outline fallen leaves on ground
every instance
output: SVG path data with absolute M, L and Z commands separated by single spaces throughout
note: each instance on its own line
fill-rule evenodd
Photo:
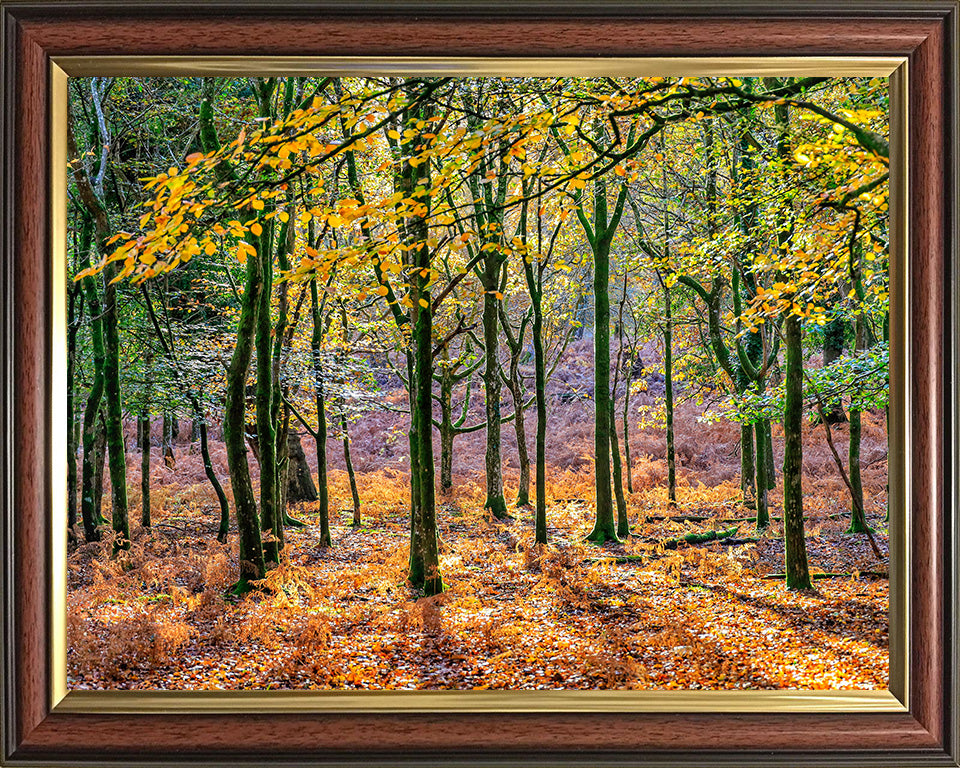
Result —
M 751 515 L 738 504 L 739 489 L 730 485 L 681 487 L 678 506 L 668 507 L 663 488 L 650 487 L 629 495 L 629 514 L 635 535 L 625 542 L 597 547 L 583 541 L 593 522 L 592 474 L 566 471 L 548 489 L 549 545 L 535 546 L 531 509 L 514 510 L 515 520 L 496 523 L 485 514 L 479 481 L 460 478 L 454 492 L 438 497 L 442 574 L 448 591 L 436 598 L 420 599 L 405 583 L 408 549 L 407 488 L 404 474 L 388 470 L 359 475 L 364 525 L 354 529 L 345 474 L 334 471 L 331 480 L 332 547 L 320 547 L 315 503 L 292 510 L 308 525 L 286 530 L 286 562 L 268 575 L 261 590 L 233 603 L 222 597 L 237 571 L 235 538 L 220 546 L 211 533 L 215 508 L 198 488 L 181 489 L 185 503 L 167 503 L 152 530 L 138 529 L 127 561 L 110 560 L 108 543 L 80 544 L 69 554 L 69 687 L 91 689 L 883 689 L 888 681 L 888 584 L 886 579 L 858 576 L 860 571 L 887 571 L 887 562 L 878 563 L 864 536 L 849 536 L 831 498 L 810 498 L 807 526 L 811 570 L 852 574 L 849 578 L 817 580 L 813 591 L 795 592 L 763 575 L 783 570 L 782 530 L 775 520 L 763 534 L 743 522 L 736 535 L 760 540 L 732 546 L 716 541 L 665 552 L 656 542 L 685 532 L 725 529 L 729 519 Z M 882 550 L 888 544 L 878 504 L 868 508 Z M 702 521 L 674 521 L 683 515 L 706 518 Z M 779 497 L 771 495 L 771 510 L 778 509 Z

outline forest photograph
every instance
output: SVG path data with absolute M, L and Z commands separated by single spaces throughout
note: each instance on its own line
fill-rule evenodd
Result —
M 886 77 L 562 77 L 356 76 L 170 77 L 71 77 L 67 133 L 67 684 L 71 690 L 883 690 L 889 679 L 888 395 L 889 319 L 889 83 Z

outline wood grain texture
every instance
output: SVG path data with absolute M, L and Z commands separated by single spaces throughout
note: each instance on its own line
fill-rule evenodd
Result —
M 13 579 L 7 579 L 7 637 L 15 636 L 4 692 L 16 726 L 6 734 L 5 758 L 39 765 L 57 761 L 129 764 L 197 759 L 224 763 L 435 764 L 706 765 L 957 765 L 957 746 L 947 740 L 957 715 L 951 655 L 944 651 L 949 616 L 956 610 L 944 585 L 948 556 L 945 468 L 950 466 L 947 393 L 954 343 L 943 313 L 956 299 L 949 278 L 955 212 L 943 190 L 949 186 L 952 92 L 946 85 L 956 57 L 955 3 L 883 4 L 881 13 L 860 2 L 849 12 L 819 4 L 820 12 L 775 19 L 709 17 L 699 5 L 696 18 L 657 18 L 605 6 L 603 13 L 530 17 L 478 17 L 477 12 L 405 13 L 288 12 L 245 4 L 233 13 L 197 4 L 169 5 L 148 15 L 136 6 L 102 5 L 90 16 L 81 4 L 5 6 L 5 77 L 16 81 L 4 91 L 4 116 L 15 117 L 14 130 L 4 132 L 5 186 L 4 225 L 14 229 L 3 241 L 4 308 L 3 333 L 14 383 L 3 391 L 5 409 L 16 413 L 13 428 L 13 509 L 3 510 L 13 545 Z M 910 56 L 911 294 L 912 459 L 911 710 L 910 714 L 776 715 L 565 714 L 561 715 L 198 715 L 126 716 L 50 714 L 47 698 L 46 614 L 48 514 L 47 439 L 49 295 L 46 168 L 47 56 L 110 54 L 275 54 L 279 55 L 620 56 L 857 54 Z
M 424 14 L 415 19 L 383 17 L 360 23 L 355 19 L 332 16 L 313 17 L 306 15 L 265 20 L 235 18 L 162 20 L 149 24 L 138 18 L 114 18 L 107 24 L 95 18 L 66 21 L 36 19 L 24 23 L 26 33 L 53 55 L 90 55 L 118 53 L 118 41 L 136 39 L 136 55 L 257 54 L 314 56 L 327 55 L 440 56 L 616 56 L 745 55 L 749 56 L 850 54 L 882 55 L 894 50 L 910 51 L 927 38 L 937 23 L 926 19 L 904 19 L 893 23 L 877 20 L 858 20 L 855 25 L 835 19 L 757 20 L 704 19 L 688 20 L 649 19 L 640 23 L 630 18 L 532 20 L 432 18 Z
M 944 503 L 943 485 L 944 453 L 943 428 L 949 413 L 943 400 L 945 365 L 950 340 L 944 339 L 946 279 L 949 273 L 946 257 L 947 229 L 942 188 L 930 183 L 930 179 L 944 179 L 946 153 L 928 150 L 945 145 L 945 104 L 940 94 L 945 70 L 944 30 L 938 27 L 912 55 L 910 67 L 926 74 L 923 80 L 911 78 L 910 172 L 911 180 L 911 263 L 913 268 L 910 307 L 914 331 L 911 342 L 910 372 L 914 399 L 913 428 L 914 449 L 912 466 L 914 527 L 910 560 L 913 571 L 912 604 L 913 648 L 911 662 L 911 708 L 918 721 L 938 740 L 943 738 L 942 700 L 945 653 L 942 636 L 944 583 Z
M 23 85 L 18 97 L 16 115 L 16 196 L 13 201 L 13 223 L 16 251 L 10 267 L 14 293 L 12 313 L 16 330 L 13 345 L 13 468 L 15 480 L 13 497 L 17 630 L 15 639 L 17 656 L 17 713 L 16 732 L 22 741 L 47 715 L 47 587 L 47 511 L 49 507 L 47 463 L 48 446 L 47 405 L 49 394 L 47 380 L 49 321 L 49 287 L 46 200 L 48 196 L 46 164 L 47 128 L 46 59 L 42 47 L 22 38 L 16 49 L 18 78 Z
M 530 755 L 562 755 L 577 750 L 597 752 L 623 751 L 635 755 L 679 749 L 702 751 L 803 751 L 815 743 L 820 750 L 894 750 L 936 747 L 936 742 L 908 715 L 882 716 L 862 714 L 801 716 L 795 715 L 579 715 L 570 713 L 559 715 L 313 715 L 190 716 L 188 726 L 177 716 L 51 716 L 23 745 L 23 756 L 47 757 L 53 747 L 62 745 L 81 753 L 111 745 L 110 753 L 128 756 L 140 754 L 145 743 L 160 751 L 187 749 L 212 758 L 288 758 L 303 754 L 348 756 L 375 749 L 385 752 L 426 755 L 453 748 L 490 756 L 504 750 Z M 130 733 L 140 734 L 139 740 L 131 739 Z

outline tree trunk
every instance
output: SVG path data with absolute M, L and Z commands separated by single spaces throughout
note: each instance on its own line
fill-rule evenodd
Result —
M 537 420 L 536 443 L 536 482 L 535 542 L 543 544 L 547 544 L 547 531 L 545 498 L 546 494 L 545 450 L 547 418 L 547 407 L 545 391 L 546 367 L 543 339 L 542 295 L 539 289 L 531 297 L 533 304 L 533 319 L 532 330 L 534 350 Z
M 257 504 L 248 467 L 245 428 L 246 392 L 246 379 L 252 354 L 262 288 L 261 261 L 257 255 L 247 258 L 245 284 L 237 332 L 237 340 L 227 372 L 226 385 L 226 400 L 223 429 L 240 541 L 239 554 L 240 565 L 239 578 L 232 590 L 240 595 L 252 588 L 251 581 L 265 578 L 265 568 Z
M 764 442 L 763 420 L 754 423 L 754 429 L 756 441 L 756 525 L 758 530 L 763 530 L 768 526 L 769 521 L 767 477 L 766 463 L 769 459 Z
M 676 505 L 676 465 L 674 431 L 673 365 L 672 348 L 672 311 L 670 289 L 664 282 L 665 309 L 664 346 L 665 392 L 667 469 L 668 491 L 668 499 L 671 504 Z
M 292 430 L 287 433 L 288 470 L 287 475 L 287 500 L 292 503 L 312 502 L 317 500 L 318 496 L 302 444 L 300 435 Z
M 861 410 L 851 405 L 849 409 L 848 473 L 852 492 L 851 506 L 851 522 L 847 533 L 866 533 L 870 531 L 865 515 L 860 461 L 861 437 Z M 856 318 L 856 339 L 854 347 L 854 354 L 860 352 L 864 346 L 865 334 L 865 324 L 861 315 Z
M 106 522 L 102 510 L 102 504 L 104 484 L 104 479 L 106 474 L 107 444 L 104 407 L 100 407 L 96 419 L 95 436 L 92 456 L 94 466 L 93 489 L 93 507 L 95 526 L 103 526 Z
M 595 455 L 596 517 L 595 526 L 587 538 L 597 543 L 618 540 L 615 528 L 611 491 L 610 450 L 610 355 L 609 256 L 609 244 L 599 244 L 594 250 L 595 260 L 593 287 L 595 304 L 594 355 Z M 605 193 L 596 195 L 596 204 L 605 204 Z M 605 212 L 601 215 L 606 218 Z
M 501 444 L 501 384 L 499 370 L 498 298 L 494 293 L 499 283 L 500 268 L 498 260 L 496 268 L 489 266 L 484 285 L 485 289 L 482 321 L 483 325 L 485 365 L 483 375 L 485 392 L 486 432 L 485 467 L 486 471 L 486 500 L 484 505 L 497 519 L 506 519 L 510 517 L 507 511 L 503 490 Z M 494 257 L 490 257 L 489 261 L 494 261 Z
M 104 392 L 106 403 L 106 430 L 112 497 L 112 527 L 114 532 L 113 555 L 130 548 L 130 540 L 126 480 L 126 461 L 123 431 L 120 380 L 119 334 L 116 284 L 112 283 L 118 267 L 113 263 L 106 266 L 103 272 L 105 286 L 104 293 L 103 325 L 104 329 Z
M 290 461 L 289 447 L 290 421 L 290 411 L 288 407 L 284 406 L 281 411 L 283 415 L 277 433 L 276 447 L 277 459 L 277 513 L 279 517 L 278 525 L 282 528 L 286 523 L 288 516 Z M 275 389 L 277 399 L 274 406 L 279 407 L 279 395 Z
M 99 541 L 100 535 L 97 527 L 101 520 L 100 494 L 97 490 L 97 475 L 101 476 L 100 488 L 102 488 L 102 451 L 98 453 L 97 446 L 102 430 L 98 429 L 98 424 L 104 387 L 104 349 L 101 307 L 95 277 L 89 276 L 81 280 L 90 317 L 93 363 L 93 376 L 84 411 L 82 434 L 83 456 L 81 468 L 81 517 L 84 529 L 84 537 L 87 542 Z M 89 251 L 81 253 L 81 264 L 85 269 L 90 266 Z M 100 459 L 98 468 L 98 455 Z
M 229 529 L 229 507 L 227 498 L 223 488 L 213 468 L 208 445 L 208 431 L 205 415 L 194 416 L 193 423 L 197 425 L 200 443 L 201 455 L 204 466 L 205 473 L 213 488 L 217 497 L 220 509 L 220 519 L 217 539 L 221 543 L 226 543 Z M 195 409 L 199 409 L 199 401 L 195 401 L 194 405 Z
M 627 515 L 627 509 L 624 491 L 621 460 L 616 425 L 615 399 L 610 397 L 610 428 L 611 450 L 613 469 L 613 483 L 617 512 L 617 533 L 620 538 L 627 538 L 630 534 L 630 527 Z
M 76 410 L 76 378 L 75 373 L 77 338 L 80 322 L 80 308 L 82 308 L 82 296 L 79 285 L 73 284 L 68 290 L 67 347 L 67 487 L 68 535 L 72 541 L 76 538 L 75 527 L 78 521 L 77 476 L 78 443 L 76 425 L 78 421 Z M 86 247 L 89 248 L 90 234 L 90 224 L 86 223 Z
M 252 354 L 263 282 L 260 255 L 254 254 L 246 260 L 246 275 L 237 330 L 237 341 L 227 369 L 223 433 L 234 499 L 239 540 L 239 578 L 231 590 L 236 594 L 243 594 L 252 588 L 251 581 L 262 579 L 266 572 L 256 499 L 254 494 L 247 458 L 245 425 L 246 421 L 246 381 Z M 199 115 L 199 133 L 204 152 L 218 151 L 220 145 L 214 126 L 212 99 L 215 85 L 212 78 L 203 81 Z M 230 164 L 221 164 L 217 169 L 223 180 L 237 178 Z M 221 535 L 225 535 L 226 516 L 221 514 Z M 202 439 L 207 431 L 204 425 L 202 432 Z M 214 476 L 210 468 L 208 477 Z
M 343 451 L 345 466 L 347 471 L 353 506 L 353 514 L 352 527 L 360 527 L 361 523 L 361 516 L 360 501 L 356 478 L 350 450 L 350 441 L 348 427 L 348 421 L 345 412 L 341 411 L 341 424 Z
M 514 419 L 515 430 L 518 448 L 519 480 L 517 496 L 515 506 L 520 507 L 530 506 L 530 461 L 526 438 L 524 414 L 524 400 L 519 381 L 515 381 L 511 389 L 515 412 Z
M 141 526 L 146 527 L 151 527 L 150 482 L 151 447 L 150 442 L 150 418 L 149 411 L 144 410 L 138 418 L 138 428 L 141 446 Z
M 257 433 L 260 456 L 260 519 L 265 562 L 268 566 L 279 564 L 283 545 L 282 517 L 278 509 L 278 493 L 277 440 L 273 404 L 274 391 L 272 350 L 273 332 L 271 312 L 273 285 L 272 222 L 264 222 L 258 246 L 258 256 L 261 260 L 262 289 L 260 293 L 255 340 L 256 352 L 256 405 Z
M 452 462 L 455 433 L 452 416 L 453 376 L 448 366 L 444 365 L 440 372 L 440 437 L 441 445 L 440 468 L 440 486 L 442 491 L 449 491 L 452 487 Z M 446 348 L 442 352 L 447 355 Z
M 171 469 L 175 469 L 175 455 L 173 449 L 173 418 L 172 414 L 168 412 L 164 412 L 162 426 L 161 453 L 167 467 Z
M 765 459 L 767 486 L 768 491 L 776 488 L 776 471 L 774 461 L 771 423 L 769 419 L 765 419 L 761 421 L 763 432 L 763 440 L 765 448 Z
M 332 545 L 329 521 L 329 496 L 327 455 L 326 450 L 327 432 L 325 406 L 324 375 L 321 348 L 324 331 L 322 321 L 319 294 L 315 277 L 311 282 L 311 294 L 313 325 L 311 344 L 316 407 L 318 424 L 315 439 L 316 453 L 318 468 L 318 479 L 319 519 L 321 530 L 319 545 L 325 547 Z
M 432 311 L 425 278 L 419 276 L 415 277 L 416 291 L 414 332 L 416 356 L 415 363 L 415 430 L 417 447 L 419 496 L 418 500 L 419 540 L 423 571 L 422 582 L 414 585 L 421 588 L 427 597 L 443 592 L 443 584 L 440 570 L 436 519 L 432 430 Z M 418 248 L 418 268 L 427 272 L 429 266 L 429 254 L 426 242 L 426 222 L 422 222 L 422 242 Z M 422 299 L 427 306 L 418 306 Z
M 809 575 L 805 542 L 802 488 L 802 412 L 803 406 L 802 375 L 802 331 L 800 318 L 790 313 L 785 320 L 784 325 L 786 353 L 784 425 L 784 460 L 783 471 L 785 559 L 786 584 L 789 589 L 810 589 L 812 585 Z
M 167 411 L 164 411 L 162 425 L 162 443 L 163 453 L 166 454 L 168 448 L 170 448 L 173 442 L 173 419 L 171 413 Z
M 846 322 L 842 317 L 836 316 L 826 323 L 823 328 L 823 366 L 827 367 L 841 356 L 843 352 L 846 328 Z M 836 402 L 829 405 L 825 412 L 829 424 L 838 424 L 847 420 L 841 403 Z
M 411 468 L 413 477 L 413 455 L 416 454 L 416 504 L 414 517 L 415 541 L 411 541 L 411 550 L 417 549 L 417 573 L 411 572 L 411 583 L 428 597 L 442 592 L 444 588 L 439 561 L 439 547 L 436 514 L 436 497 L 432 431 L 433 347 L 433 310 L 429 288 L 429 278 L 431 263 L 428 239 L 429 193 L 423 193 L 430 188 L 430 162 L 413 165 L 410 161 L 412 152 L 423 141 L 420 129 L 415 129 L 414 134 L 403 142 L 404 161 L 401 170 L 401 186 L 405 195 L 418 199 L 425 211 L 408 217 L 405 222 L 409 258 L 414 269 L 410 288 L 413 328 L 411 338 L 414 366 L 411 380 L 411 444 L 417 449 L 411 453 Z M 434 106 L 424 102 L 407 117 L 419 121 L 421 127 L 432 115 Z M 494 311 L 492 321 L 496 330 L 497 315 Z
M 623 441 L 624 449 L 624 462 L 626 471 L 627 487 L 628 493 L 634 494 L 634 489 L 632 479 L 632 472 L 629 437 L 629 408 L 633 368 L 634 355 L 632 352 L 628 359 L 628 363 L 625 378 L 625 385 L 624 402 L 622 414 Z

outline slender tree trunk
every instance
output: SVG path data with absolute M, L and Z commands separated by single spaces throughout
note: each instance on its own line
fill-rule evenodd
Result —
M 852 492 L 852 499 L 851 522 L 847 533 L 868 533 L 870 529 L 867 523 L 865 515 L 860 461 L 861 445 L 861 410 L 851 405 L 849 409 L 848 473 Z M 854 355 L 864 348 L 865 326 L 862 316 L 856 319 L 856 339 L 854 347 Z
M 263 282 L 261 260 L 258 254 L 254 254 L 246 260 L 246 275 L 237 330 L 237 340 L 227 369 L 223 433 L 234 500 L 239 538 L 239 577 L 231 592 L 242 594 L 252 589 L 251 581 L 263 579 L 266 572 L 257 505 L 248 465 L 245 428 L 246 416 L 246 381 L 253 349 Z M 213 78 L 208 78 L 203 81 L 199 115 L 199 134 L 204 151 L 209 152 L 218 150 L 220 146 L 214 125 L 212 100 L 215 86 Z M 236 175 L 229 164 L 222 164 L 217 168 L 222 180 L 235 179 Z M 224 536 L 226 517 L 222 512 L 220 534 Z M 205 442 L 206 429 L 204 425 L 200 438 Z M 213 475 L 211 467 L 208 477 Z
M 151 452 L 150 439 L 150 415 L 147 409 L 138 417 L 138 423 L 141 446 L 141 526 L 146 527 L 151 527 L 150 480 Z
M 632 477 L 632 471 L 629 436 L 629 409 L 631 390 L 634 355 L 632 351 L 627 361 L 628 365 L 625 377 L 625 386 L 624 401 L 622 415 L 622 419 L 624 454 L 624 462 L 626 471 L 627 489 L 630 494 L 634 493 Z
M 105 409 L 101 406 L 96 417 L 96 422 L 93 455 L 94 472 L 93 483 L 93 506 L 95 525 L 100 526 L 105 525 L 106 521 L 102 513 L 103 506 L 102 502 L 107 459 L 107 446 Z
M 98 428 L 98 424 L 104 387 L 104 349 L 101 308 L 95 277 L 89 276 L 81 280 L 89 312 L 93 358 L 93 378 L 84 409 L 82 436 L 83 454 L 81 469 L 81 517 L 84 529 L 84 536 L 87 542 L 100 541 L 100 535 L 97 527 L 101 520 L 99 494 L 96 490 L 96 477 L 98 473 L 98 455 L 102 464 L 102 454 L 97 451 L 98 436 L 102 432 Z M 80 262 L 86 268 L 90 267 L 89 253 L 84 251 Z
M 762 422 L 766 461 L 766 467 L 767 489 L 772 490 L 776 488 L 776 473 L 774 461 L 771 423 L 769 419 L 764 419 Z
M 543 342 L 542 293 L 538 290 L 531 296 L 533 303 L 533 320 L 532 327 L 535 367 L 535 382 L 537 417 L 535 472 L 536 493 L 535 542 L 547 544 L 546 502 L 545 504 L 546 488 L 545 453 L 547 416 L 547 407 L 545 390 L 546 382 L 546 366 Z
M 77 462 L 78 456 L 76 390 L 76 377 L 75 373 L 76 361 L 77 334 L 79 329 L 82 304 L 82 296 L 79 285 L 72 285 L 68 291 L 67 350 L 67 469 L 68 535 L 72 541 L 76 538 L 75 530 L 78 520 L 78 504 L 77 493 L 78 489 Z M 87 244 L 85 248 L 89 248 L 89 224 L 87 224 Z
M 360 527 L 361 523 L 361 511 L 359 495 L 354 468 L 352 461 L 350 447 L 350 441 L 348 427 L 348 421 L 345 412 L 341 411 L 341 424 L 343 451 L 345 466 L 347 471 L 353 506 L 353 516 L 352 527 Z
M 318 496 L 306 458 L 299 434 L 291 430 L 287 434 L 288 474 L 288 484 L 287 500 L 295 503 L 313 501 L 317 500 Z
M 167 455 L 171 448 L 173 443 L 173 421 L 172 414 L 168 411 L 163 412 L 162 431 L 162 447 L 164 455 Z
M 511 391 L 515 411 L 514 424 L 518 448 L 519 476 L 518 492 L 515 506 L 520 507 L 530 506 L 530 461 L 526 438 L 524 414 L 524 398 L 519 381 L 514 381 Z
M 756 506 L 756 498 L 754 482 L 756 478 L 756 470 L 754 446 L 754 429 L 748 423 L 741 423 L 740 430 L 741 472 L 740 470 L 741 488 L 744 500 L 744 506 L 754 510 Z
M 486 435 L 485 465 L 486 471 L 486 500 L 484 505 L 497 519 L 506 519 L 510 517 L 507 511 L 503 490 L 501 444 L 501 386 L 499 367 L 498 299 L 494 292 L 499 283 L 500 269 L 498 261 L 496 269 L 488 267 L 489 274 L 484 282 L 485 289 L 482 321 L 483 325 L 485 365 L 483 375 L 485 391 Z
M 414 517 L 416 541 L 411 543 L 411 551 L 415 547 L 419 553 L 416 574 L 411 568 L 411 583 L 428 597 L 442 592 L 444 588 L 439 561 L 439 546 L 436 513 L 436 492 L 432 432 L 433 390 L 433 310 L 429 285 L 429 275 L 431 265 L 428 224 L 430 197 L 430 162 L 412 165 L 410 151 L 423 141 L 419 128 L 414 133 L 404 144 L 404 159 L 401 171 L 403 192 L 421 203 L 426 211 L 408 217 L 405 221 L 409 258 L 413 267 L 413 276 L 410 288 L 413 326 L 411 340 L 414 367 L 411 379 L 411 423 L 412 443 L 416 446 L 417 504 Z M 418 119 L 421 126 L 432 116 L 434 107 L 430 103 L 420 105 L 409 118 Z M 498 320 L 494 311 L 493 322 Z
M 277 490 L 278 506 L 277 510 L 278 518 L 277 525 L 282 529 L 288 516 L 287 511 L 290 485 L 289 481 L 290 471 L 290 458 L 288 437 L 290 433 L 290 411 L 288 407 L 283 407 L 280 427 L 277 431 Z
M 266 572 L 257 505 L 249 470 L 245 435 L 246 381 L 253 349 L 262 285 L 260 259 L 255 255 L 247 259 L 245 285 L 237 331 L 237 340 L 227 372 L 226 387 L 226 402 L 223 426 L 223 431 L 233 492 L 240 543 L 239 557 L 240 561 L 239 579 L 233 588 L 234 593 L 241 594 L 252 588 L 251 581 L 262 579 Z
M 419 487 L 419 545 L 423 567 L 422 584 L 414 584 L 421 587 L 427 597 L 443 592 L 443 584 L 440 570 L 436 518 L 432 429 L 432 312 L 430 305 L 430 295 L 426 287 L 426 279 L 418 276 L 415 280 L 417 286 L 415 308 L 414 334 L 416 347 L 415 389 L 416 423 Z M 429 254 L 426 243 L 426 226 L 424 221 L 422 227 L 417 227 L 422 233 L 422 240 L 418 248 L 418 267 L 426 271 L 429 266 Z M 421 298 L 427 306 L 418 306 Z
M 112 282 L 116 274 L 116 263 L 106 265 L 103 273 L 105 286 L 103 318 L 104 334 L 104 392 L 106 403 L 106 429 L 112 497 L 112 525 L 114 533 L 113 554 L 129 549 L 130 541 L 126 480 L 126 461 L 122 419 L 122 409 L 120 384 L 119 334 L 116 284 Z
M 841 356 L 843 352 L 846 329 L 846 321 L 841 317 L 837 316 L 828 321 L 823 328 L 823 366 L 827 367 Z M 830 424 L 843 423 L 846 419 L 841 402 L 837 402 L 828 405 L 826 412 L 827 419 Z
M 255 340 L 256 352 L 256 410 L 258 442 L 260 454 L 260 518 L 265 562 L 269 566 L 279 564 L 283 545 L 282 517 L 278 509 L 278 490 L 277 439 L 273 405 L 274 392 L 273 371 L 273 330 L 271 312 L 273 284 L 272 223 L 265 222 L 258 246 L 258 255 L 261 260 L 262 289 L 260 293 Z
M 205 415 L 194 416 L 193 422 L 197 425 L 202 459 L 206 476 L 214 489 L 220 508 L 220 519 L 217 539 L 221 543 L 226 543 L 229 529 L 229 507 L 227 498 L 223 488 L 213 468 L 208 445 L 208 429 Z M 196 403 L 195 408 L 200 404 Z
M 616 424 L 615 399 L 611 397 L 610 402 L 610 431 L 613 477 L 613 485 L 616 503 L 617 515 L 617 533 L 620 538 L 626 538 L 630 536 L 630 527 L 627 514 L 627 508 L 624 490 L 620 452 Z
M 422 526 L 420 514 L 421 504 L 421 477 L 419 451 L 417 398 L 415 386 L 416 366 L 412 347 L 407 354 L 407 362 L 409 389 L 408 396 L 410 419 L 408 437 L 410 472 L 410 546 L 408 570 L 408 579 L 411 584 L 418 588 L 425 582 L 425 567 L 421 543 L 422 533 Z
M 595 448 L 596 521 L 588 539 L 597 543 L 618 540 L 615 528 L 611 490 L 610 447 L 610 348 L 609 263 L 609 243 L 603 242 L 594 248 L 595 262 L 593 284 L 595 307 L 594 358 Z M 597 204 L 602 199 L 605 208 L 605 192 L 596 196 Z M 605 211 L 602 216 L 605 221 Z
M 440 487 L 443 492 L 449 491 L 452 487 L 452 462 L 455 433 L 452 415 L 453 377 L 448 367 L 444 366 L 440 373 L 440 426 L 439 430 L 441 443 L 440 470 Z M 443 353 L 447 356 L 445 347 Z
M 324 330 L 322 323 L 319 293 L 315 278 L 311 282 L 311 295 L 313 322 L 313 331 L 311 341 L 316 406 L 318 425 L 315 441 L 318 470 L 319 519 L 321 528 L 320 547 L 332 546 L 329 519 L 329 495 L 327 454 L 326 450 L 327 432 L 325 405 L 324 376 L 321 347 Z
M 150 403 L 152 395 L 152 377 L 150 367 L 152 363 L 152 355 L 148 352 L 145 358 L 146 371 L 145 376 L 142 409 L 138 419 L 138 432 L 141 454 L 141 526 L 146 527 L 151 527 L 150 471 L 151 457 L 151 434 Z
M 664 336 L 665 399 L 666 424 L 668 499 L 671 505 L 676 505 L 676 464 L 674 430 L 673 364 L 672 347 L 672 301 L 669 287 L 664 282 L 665 313 Z
M 768 527 L 769 521 L 767 477 L 766 463 L 769 458 L 764 443 L 764 423 L 761 419 L 755 423 L 753 427 L 756 438 L 756 526 L 759 531 Z
M 802 488 L 802 415 L 803 403 L 802 380 L 802 331 L 800 318 L 790 313 L 785 320 L 784 325 L 786 353 L 784 425 L 784 520 L 786 584 L 789 589 L 810 589 L 812 585 L 809 574 L 805 542 Z

